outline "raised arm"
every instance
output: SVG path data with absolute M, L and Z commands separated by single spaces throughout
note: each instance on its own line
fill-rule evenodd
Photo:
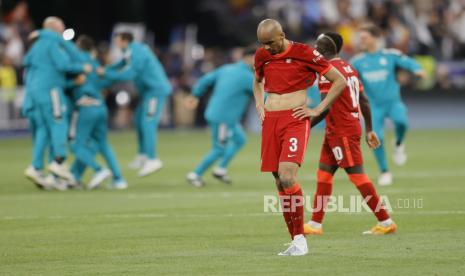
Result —
M 84 64 L 77 62 L 72 62 L 66 51 L 58 44 L 53 45 L 55 46 L 49 48 L 49 55 L 53 63 L 58 70 L 62 72 L 71 73 L 88 73 L 92 70 L 92 66 L 88 64 Z
M 396 65 L 397 66 L 401 68 L 411 72 L 416 76 L 422 78 L 426 77 L 426 73 L 425 72 L 418 62 L 414 59 L 408 56 L 403 54 L 399 51 L 395 49 L 390 49 L 391 54 L 394 56 Z
M 192 95 L 198 98 L 202 97 L 208 89 L 209 88 L 213 86 L 217 79 L 219 72 L 220 68 L 217 69 L 212 71 L 206 74 L 200 78 L 194 86 L 192 90 Z

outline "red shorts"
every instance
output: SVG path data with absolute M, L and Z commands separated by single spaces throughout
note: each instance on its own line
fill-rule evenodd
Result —
M 300 166 L 304 157 L 310 132 L 310 122 L 308 119 L 300 120 L 292 117 L 293 111 L 291 110 L 284 110 L 282 111 L 266 111 L 265 118 L 262 130 L 261 159 L 261 171 L 268 172 L 278 172 L 278 167 L 280 162 L 291 162 L 296 163 Z
M 363 161 L 360 144 L 361 137 L 358 135 L 353 136 L 343 137 L 331 137 L 325 136 L 320 155 L 320 163 L 323 163 L 327 165 L 336 165 L 342 168 L 346 168 L 351 167 L 358 165 L 362 165 Z

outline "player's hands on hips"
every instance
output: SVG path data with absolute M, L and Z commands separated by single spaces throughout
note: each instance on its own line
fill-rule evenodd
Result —
M 189 109 L 193 109 L 197 108 L 199 101 L 200 100 L 196 97 L 192 95 L 188 95 L 185 99 L 184 103 L 185 107 Z
M 299 106 L 301 107 L 294 108 L 293 111 L 293 117 L 301 120 L 308 117 L 315 117 L 320 115 L 320 112 L 319 112 L 315 109 L 308 108 L 307 106 Z
M 258 115 L 261 121 L 262 124 L 265 118 L 265 110 L 263 105 L 257 104 L 256 107 Z
M 381 143 L 380 142 L 375 132 L 371 131 L 366 133 L 366 139 L 367 143 L 371 149 L 375 149 L 379 147 Z

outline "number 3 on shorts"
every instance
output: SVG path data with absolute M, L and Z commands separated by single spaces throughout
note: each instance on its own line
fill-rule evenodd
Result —
M 343 158 L 343 153 L 341 147 L 338 146 L 333 148 L 332 149 L 334 156 L 337 161 L 341 161 Z
M 289 148 L 290 151 L 292 152 L 296 152 L 298 148 L 297 144 L 298 142 L 297 138 L 293 137 L 288 141 L 291 143 L 291 144 Z

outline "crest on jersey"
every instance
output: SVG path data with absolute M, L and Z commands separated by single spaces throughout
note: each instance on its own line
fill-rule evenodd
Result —
M 291 57 L 290 59 L 289 57 L 287 60 L 286 58 L 286 63 L 291 63 L 292 61 Z
M 318 52 L 320 51 L 317 51 L 315 48 L 313 51 L 313 53 L 315 56 L 319 56 L 322 55 Z
M 329 82 L 322 74 L 320 77 L 320 83 L 329 83 Z
M 380 64 L 384 66 L 387 65 L 387 61 L 386 58 L 382 57 L 382 59 L 381 57 L 379 61 L 380 63 Z

